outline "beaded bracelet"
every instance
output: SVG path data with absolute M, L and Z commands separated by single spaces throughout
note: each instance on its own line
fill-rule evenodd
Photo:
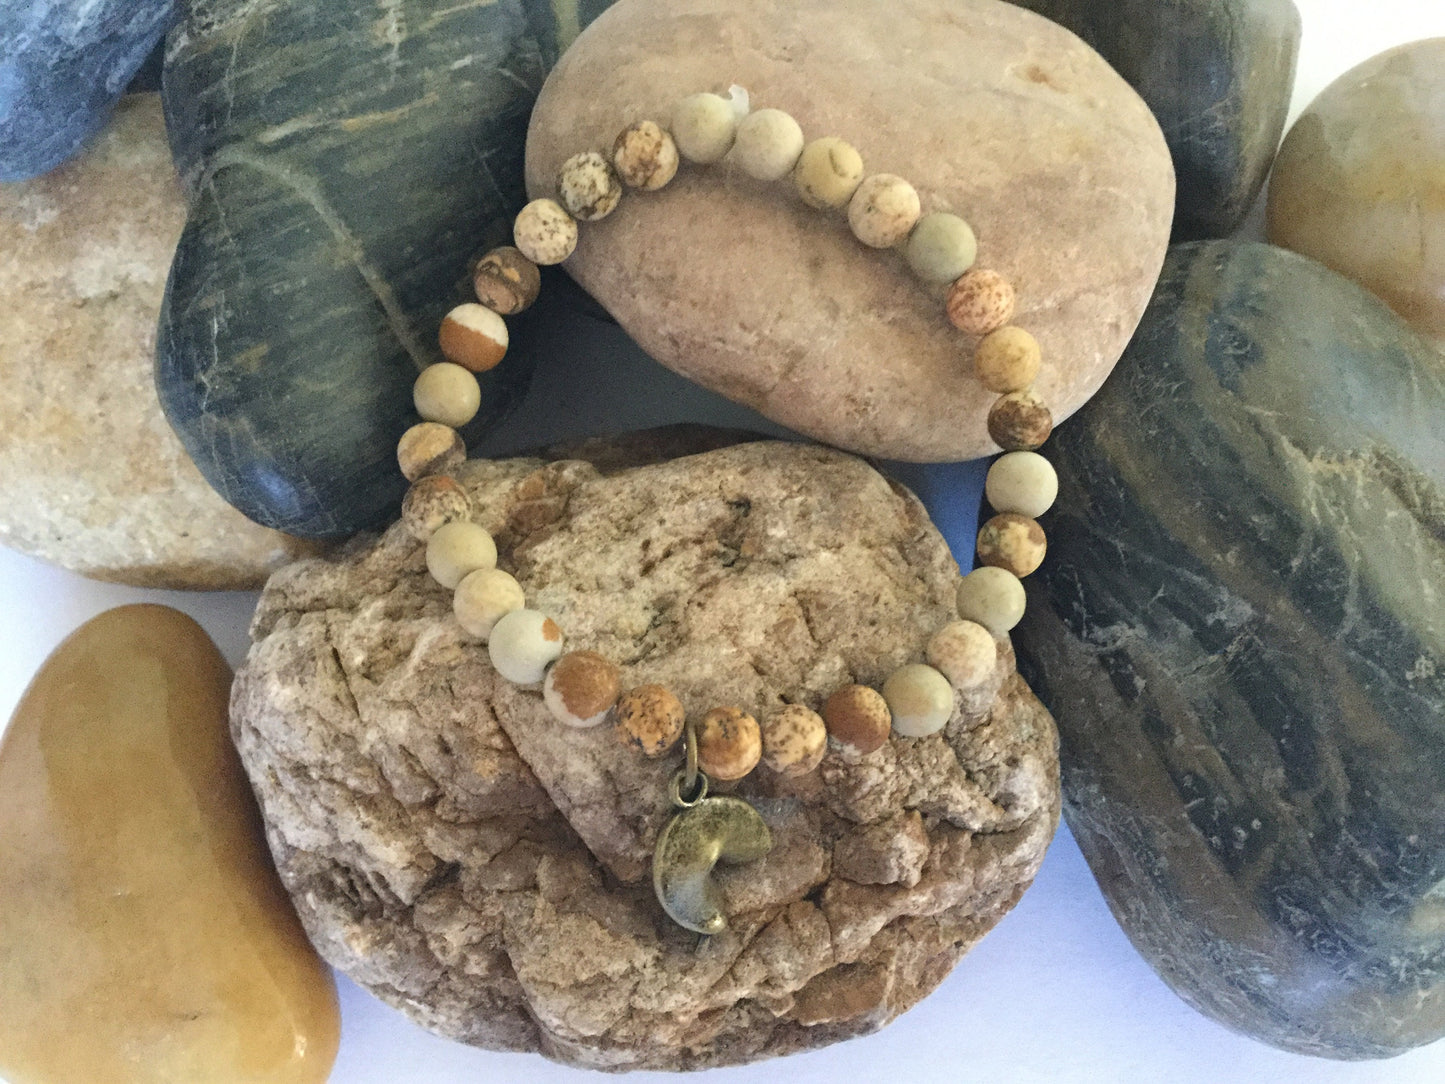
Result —
M 1039 567 L 1045 553 L 1045 536 L 1037 521 L 1057 496 L 1057 478 L 1050 464 L 1035 452 L 1052 430 L 1052 415 L 1032 388 L 1042 359 L 1034 336 L 1010 323 L 1015 305 L 1014 287 L 995 271 L 974 268 L 978 242 L 964 219 L 943 211 L 922 215 L 919 195 L 904 178 L 884 173 L 865 176 L 860 153 L 840 138 L 826 137 L 807 143 L 796 120 L 775 108 L 749 112 L 746 91 L 734 86 L 727 97 L 705 92 L 683 99 L 675 110 L 670 131 L 649 120 L 628 125 L 616 138 L 609 157 L 593 149 L 570 157 L 558 172 L 558 200 L 538 199 L 525 206 L 514 222 L 514 246 L 492 250 L 476 266 L 472 280 L 479 302 L 459 305 L 442 320 L 439 345 L 448 361 L 431 365 L 416 379 L 413 402 L 423 421 L 402 435 L 397 461 L 411 484 L 401 514 L 409 533 L 425 544 L 428 572 L 453 595 L 453 612 L 465 631 L 485 641 L 496 673 L 519 685 L 540 685 L 545 706 L 559 723 L 581 728 L 614 720 L 620 737 L 649 757 L 663 756 L 683 738 L 687 762 L 671 781 L 670 797 L 678 812 L 658 837 L 653 880 L 660 902 L 674 921 L 700 933 L 719 933 L 727 923 L 706 875 L 717 860 L 750 861 L 768 852 L 771 837 L 757 812 L 742 799 L 708 795 L 709 778 L 733 782 L 748 775 L 760 761 L 787 777 L 817 769 L 831 741 L 857 757 L 876 751 L 894 732 L 907 739 L 940 732 L 954 712 L 956 693 L 966 698 L 986 685 L 996 666 L 995 637 L 1005 637 L 1022 617 L 1026 598 L 1021 579 Z M 978 337 L 973 364 L 982 384 L 1000 394 L 987 415 L 988 432 L 1004 451 L 986 475 L 986 497 L 996 513 L 977 534 L 979 567 L 965 576 L 958 590 L 958 619 L 933 635 L 924 662 L 901 666 L 877 689 L 853 683 L 834 692 L 818 710 L 788 704 L 760 722 L 737 706 L 713 706 L 693 725 L 676 695 L 658 684 L 623 690 L 618 666 L 594 651 L 563 652 L 564 634 L 551 618 L 527 606 L 521 584 L 500 568 L 492 535 L 471 521 L 470 497 L 448 472 L 467 458 L 459 432 L 480 408 L 480 389 L 474 374 L 498 365 L 509 346 L 505 317 L 526 310 L 541 292 L 539 265 L 561 264 L 576 248 L 579 222 L 601 220 L 616 209 L 626 188 L 654 192 L 673 180 L 682 158 L 705 166 L 729 156 L 746 174 L 767 182 L 790 176 L 802 201 L 819 210 L 843 210 L 857 239 L 874 248 L 901 247 L 908 266 L 925 282 L 951 282 L 944 314 L 957 329 Z

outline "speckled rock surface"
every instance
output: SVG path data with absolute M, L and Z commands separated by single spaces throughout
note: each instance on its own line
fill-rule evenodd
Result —
M 1051 553 L 1029 581 L 1030 607 L 1016 635 L 1021 665 L 1060 722 L 1067 819 L 1120 924 L 1158 973 L 1190 1004 L 1232 1028 L 1294 1052 L 1342 1058 L 1385 1057 L 1445 1036 L 1445 453 L 1445 364 L 1428 343 L 1360 288 L 1307 259 L 1262 244 L 1212 243 L 1174 248 L 1139 334 L 1103 392 L 1048 445 L 1060 477 L 1060 501 L 1045 519 Z
M 159 100 L 154 94 L 124 98 L 111 123 L 79 159 L 40 179 L 0 186 L 0 388 L 0 543 L 93 577 L 152 587 L 237 589 L 258 587 L 275 567 L 312 548 L 251 522 L 220 499 L 203 479 L 161 414 L 151 377 L 156 321 L 170 257 L 184 220 L 184 207 L 166 141 Z
M 274 855 L 312 937 L 331 963 L 429 1028 L 458 1040 L 600 1068 L 688 1069 L 734 1063 L 819 1046 L 881 1027 L 930 991 L 1016 900 L 1035 873 L 1057 821 L 1056 739 L 1051 720 L 1014 672 L 1007 642 L 1000 645 L 998 698 L 984 714 L 956 715 L 941 735 L 893 742 L 860 762 L 833 751 L 816 772 L 793 781 L 761 767 L 737 787 L 768 821 L 776 847 L 760 864 L 720 872 L 732 930 L 702 943 L 665 918 L 653 894 L 648 865 L 678 753 L 650 761 L 618 740 L 610 725 L 580 732 L 552 721 L 538 691 L 505 684 L 451 615 L 450 595 L 427 578 L 421 548 L 396 525 L 375 541 L 362 537 L 340 558 L 296 563 L 272 578 L 253 621 L 253 647 L 233 689 L 232 728 L 261 802 Z M 666 683 L 696 716 L 722 702 L 758 713 L 787 699 L 814 705 L 850 679 L 879 683 L 896 664 L 921 658 L 931 632 L 952 617 L 958 569 L 919 503 L 855 458 L 817 447 L 758 442 L 643 466 L 661 445 L 648 439 L 588 446 L 605 473 L 580 460 L 471 462 L 463 475 L 530 603 L 559 620 L 571 647 L 597 650 L 622 664 L 625 684 Z
M 859 148 L 867 171 L 902 174 L 921 192 L 924 211 L 953 210 L 972 222 L 980 242 L 979 262 L 1011 277 L 1020 296 L 1017 320 L 1043 345 L 1045 369 L 1037 386 L 1061 419 L 1097 389 L 1122 351 L 1149 297 L 1167 245 L 1175 194 L 1168 150 L 1149 109 L 1116 73 L 1073 35 L 1041 17 L 995 0 L 925 0 L 841 5 L 828 0 L 739 0 L 722 8 L 708 0 L 621 0 L 588 29 L 554 71 L 538 102 L 528 139 L 527 178 L 533 196 L 550 195 L 560 163 L 580 149 L 608 146 L 624 125 L 649 116 L 667 120 L 673 103 L 688 93 L 744 85 L 755 105 L 791 112 L 809 138 L 838 134 Z M 628 196 L 607 219 L 585 225 L 576 253 L 563 265 L 657 361 L 804 434 L 854 451 L 916 461 L 962 460 L 996 451 L 984 424 L 992 397 L 972 375 L 972 341 L 943 319 L 944 287 L 924 287 L 897 254 L 868 249 L 853 238 L 842 215 L 811 211 L 786 182 L 763 186 L 725 162 L 705 169 L 686 166 L 665 190 Z

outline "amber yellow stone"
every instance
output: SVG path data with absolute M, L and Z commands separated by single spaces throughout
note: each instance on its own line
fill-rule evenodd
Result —
M 163 606 L 135 605 L 112 610 L 90 621 L 55 650 L 29 687 L 0 743 L 0 1076 L 12 1084 L 299 1084 L 325 1081 L 338 1048 L 339 1014 L 331 975 L 311 948 L 270 863 L 252 794 L 226 730 L 230 669 L 203 631 L 187 616 Z

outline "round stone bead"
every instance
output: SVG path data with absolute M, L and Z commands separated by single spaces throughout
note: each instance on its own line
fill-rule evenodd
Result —
M 514 246 L 528 259 L 539 265 L 554 265 L 563 262 L 575 249 L 578 237 L 577 223 L 560 204 L 550 199 L 538 199 L 527 204 L 514 221 Z
M 843 687 L 833 693 L 824 704 L 822 714 L 829 736 L 843 746 L 860 754 L 868 754 L 880 748 L 887 741 L 892 725 L 891 715 L 886 700 L 875 690 L 866 686 L 854 684 Z
M 435 531 L 447 523 L 469 519 L 472 513 L 471 500 L 464 487 L 453 478 L 445 475 L 429 475 L 419 479 L 411 485 L 403 500 L 401 516 L 404 525 L 413 538 L 424 542 L 429 540 Z
M 459 520 L 447 523 L 436 530 L 428 540 L 425 558 L 428 569 L 434 580 L 444 587 L 455 590 L 464 578 L 476 570 L 495 568 L 497 551 L 492 535 L 477 523 Z
M 1043 561 L 1046 550 L 1045 534 L 1037 522 L 1030 518 L 1012 513 L 1002 513 L 991 518 L 979 531 L 977 549 L 979 560 L 985 565 L 1002 568 L 1021 578 L 1035 571 Z
M 992 406 L 987 417 L 987 427 L 991 438 L 1005 451 L 1032 451 L 1043 445 L 1052 431 L 1053 423 L 1051 412 L 1041 398 L 1031 389 L 1001 395 Z
M 488 654 L 494 669 L 505 679 L 519 685 L 532 685 L 542 681 L 549 665 L 559 658 L 563 650 L 563 633 L 551 618 L 534 609 L 519 608 L 506 613 L 494 625 L 488 638 Z
M 509 344 L 509 336 L 506 324 L 499 314 L 480 304 L 465 303 L 452 309 L 442 320 L 439 335 L 439 342 L 442 353 L 448 360 L 474 372 L 485 372 L 495 367 L 505 355 Z
M 905 665 L 894 671 L 884 683 L 882 693 L 892 716 L 892 729 L 902 737 L 913 738 L 925 737 L 941 730 L 951 717 L 954 707 L 953 687 L 940 671 L 929 665 L 915 663 Z
M 804 146 L 804 136 L 801 128 L 793 117 L 780 110 L 768 108 L 752 112 L 738 124 L 732 153 L 733 159 L 742 170 L 755 179 L 769 182 L 779 180 L 790 173 L 798 161 Z
M 984 627 L 995 637 L 1003 637 L 1017 625 L 1024 615 L 1027 599 L 1026 591 L 1018 577 L 1004 568 L 984 566 L 972 571 L 964 577 L 957 591 L 957 608 L 961 617 Z
M 946 302 L 947 317 L 954 326 L 969 334 L 985 335 L 1007 324 L 1015 312 L 1015 292 L 1011 283 L 995 270 L 977 268 L 964 273 L 950 288 Z
M 541 281 L 539 267 L 513 246 L 501 246 L 487 253 L 478 263 L 473 273 L 473 286 L 479 302 L 500 315 L 514 315 L 528 309 L 540 295 Z
M 663 685 L 650 684 L 637 687 L 624 694 L 618 702 L 616 712 L 618 735 L 621 740 L 636 747 L 648 757 L 655 758 L 667 752 L 682 736 L 685 723 L 684 707 L 676 696 Z
M 718 707 L 709 711 L 697 725 L 698 761 L 700 768 L 712 778 L 722 781 L 730 781 L 744 778 L 758 764 L 762 753 L 762 740 L 759 725 L 754 717 L 735 707 Z
M 679 166 L 679 152 L 673 137 L 654 121 L 646 120 L 627 126 L 614 141 L 612 156 L 613 165 L 621 181 L 629 187 L 649 191 L 661 189 L 673 179 Z
M 458 429 L 470 422 L 479 409 L 481 400 L 480 387 L 474 374 L 463 366 L 450 362 L 441 362 L 429 366 L 420 373 L 413 385 L 414 408 L 424 420 L 440 423 Z
M 906 261 L 916 275 L 927 282 L 949 282 L 958 278 L 973 265 L 977 254 L 977 242 L 972 228 L 959 216 L 944 212 L 934 212 L 920 218 L 909 235 L 905 251 Z
M 697 164 L 711 164 L 720 161 L 733 145 L 738 123 L 738 114 L 730 101 L 714 93 L 702 93 L 689 96 L 678 103 L 674 110 L 671 126 L 672 135 L 681 156 Z
M 1008 324 L 988 334 L 978 343 L 974 358 L 975 370 L 979 380 L 989 390 L 1005 394 L 1021 391 L 1031 386 L 1037 376 L 1041 362 L 1041 351 L 1038 343 L 1028 331 Z
M 960 620 L 947 624 L 931 638 L 927 648 L 928 663 L 944 676 L 952 687 L 962 691 L 969 691 L 983 685 L 991 678 L 997 665 L 997 646 L 993 634 L 981 624 L 973 620 Z
M 593 221 L 604 218 L 616 208 L 622 196 L 621 183 L 607 158 L 597 151 L 587 151 L 572 156 L 560 167 L 557 184 L 562 205 L 576 220 Z
M 466 445 L 458 432 L 449 426 L 435 422 L 422 422 L 407 429 L 398 443 L 397 453 L 398 465 L 409 482 L 431 474 L 445 474 L 466 460 Z
M 602 724 L 620 696 L 620 672 L 616 665 L 599 653 L 588 651 L 575 651 L 562 655 L 547 671 L 543 688 L 544 702 L 555 719 L 567 725 L 578 728 L 590 728 Z
M 853 146 L 839 138 L 829 136 L 812 141 L 804 147 L 793 173 L 794 183 L 802 200 L 809 206 L 819 209 L 839 209 L 847 204 L 859 186 L 864 176 L 864 165 L 860 154 Z
M 762 725 L 763 759 L 770 769 L 784 776 L 797 777 L 813 771 L 825 756 L 827 745 L 827 729 L 822 717 L 810 709 L 800 704 L 792 704 L 772 713 Z
M 1019 451 L 1006 453 L 995 460 L 987 473 L 985 491 L 988 502 L 996 512 L 1011 512 L 1034 518 L 1044 514 L 1052 505 L 1057 497 L 1058 485 L 1057 473 L 1047 459 L 1035 452 Z
M 453 611 L 460 625 L 470 634 L 484 640 L 488 638 L 497 622 L 508 613 L 521 609 L 525 604 L 524 592 L 514 577 L 502 570 L 494 568 L 481 568 L 465 575 L 456 587 L 453 599 Z
M 865 177 L 849 201 L 848 214 L 850 226 L 856 237 L 865 244 L 877 248 L 890 248 L 905 239 L 919 218 L 921 206 L 918 194 L 911 184 L 901 177 L 890 174 L 876 174 Z

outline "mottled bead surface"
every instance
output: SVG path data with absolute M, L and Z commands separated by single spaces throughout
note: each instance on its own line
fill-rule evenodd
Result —
M 466 459 L 465 443 L 459 433 L 451 427 L 437 422 L 422 422 L 407 429 L 397 444 L 397 458 L 399 467 L 409 482 L 427 475 L 448 473 Z
M 793 172 L 794 185 L 804 203 L 816 209 L 837 209 L 846 206 L 864 177 L 864 162 L 855 147 L 838 137 L 829 136 L 810 141 L 803 149 Z
M 1046 442 L 1053 429 L 1052 414 L 1043 399 L 1031 389 L 1001 395 L 989 410 L 987 421 L 988 432 L 992 440 L 1005 451 L 1036 450 Z
M 502 316 L 514 315 L 528 309 L 540 295 L 541 281 L 539 268 L 518 249 L 512 246 L 501 246 L 487 253 L 478 263 L 473 274 L 473 286 L 478 302 Z
M 892 715 L 892 728 L 900 737 L 919 738 L 936 733 L 944 727 L 954 710 L 954 691 L 947 678 L 932 666 L 913 662 L 898 668 L 884 682 L 881 693 Z
M 462 628 L 472 635 L 484 640 L 488 638 L 497 622 L 506 614 L 525 606 L 525 594 L 519 583 L 511 574 L 496 568 L 481 568 L 466 575 L 458 584 L 453 597 L 453 612 Z
M 857 188 L 848 205 L 849 224 L 855 236 L 866 245 L 877 248 L 889 248 L 904 240 L 919 218 L 921 206 L 918 194 L 911 184 L 901 177 L 890 174 L 875 174 L 865 178 Z
M 998 272 L 984 268 L 975 268 L 960 276 L 950 289 L 946 301 L 947 317 L 954 326 L 969 334 L 985 335 L 1007 324 L 1013 318 L 1016 302 L 1015 291 L 1010 281 Z
M 667 185 L 675 177 L 679 164 L 679 152 L 671 134 L 653 121 L 645 120 L 630 125 L 619 134 L 614 142 L 612 153 L 613 166 L 622 182 L 627 186 L 645 191 L 655 191 Z
M 465 488 L 452 477 L 445 475 L 429 475 L 419 479 L 410 486 L 402 503 L 401 518 L 409 533 L 419 541 L 428 541 L 436 530 L 446 523 L 469 519 L 472 513 L 471 502 Z
M 1006 453 L 997 458 L 986 473 L 985 495 L 991 507 L 997 512 L 1011 512 L 1034 518 L 1044 514 L 1053 504 L 1058 492 L 1057 474 L 1047 459 L 1035 452 L 1019 451 Z
M 515 218 L 513 234 L 515 247 L 527 258 L 536 264 L 544 266 L 559 264 L 568 258 L 575 249 L 578 238 L 577 221 L 555 200 L 544 198 L 529 202 Z
M 509 335 L 506 323 L 496 311 L 477 303 L 465 303 L 455 307 L 444 317 L 439 330 L 439 345 L 444 356 L 450 361 L 474 372 L 485 372 L 495 367 L 506 354 L 509 343 Z
M 488 655 L 494 668 L 503 678 L 516 684 L 530 685 L 542 682 L 548 666 L 563 653 L 563 635 L 561 629 L 551 618 L 539 611 L 523 607 L 510 611 L 502 616 L 492 628 L 487 641 Z
M 1019 392 L 1031 386 L 1038 374 L 1041 364 L 1041 350 L 1035 338 L 1025 329 L 1009 325 L 997 329 L 987 335 L 979 342 L 974 355 L 975 372 L 982 384 L 991 391 L 1002 393 Z
M 798 162 L 804 146 L 804 136 L 801 128 L 793 117 L 782 110 L 767 108 L 752 112 L 739 123 L 732 150 L 732 160 L 747 174 L 757 180 L 768 182 L 775 181 L 787 176 Z
M 882 695 L 868 686 L 853 684 L 839 689 L 831 695 L 825 703 L 822 712 L 829 736 L 846 748 L 865 755 L 879 749 L 887 741 L 892 722 L 888 706 Z
M 427 543 L 425 558 L 429 573 L 441 586 L 453 590 L 469 575 L 476 570 L 494 568 L 497 558 L 497 549 L 492 535 L 479 524 L 464 520 L 457 520 L 443 525 L 433 532 Z
M 673 112 L 671 131 L 679 153 L 690 161 L 704 165 L 720 161 L 732 147 L 738 123 L 738 116 L 731 102 L 716 94 L 706 92 L 689 96 L 678 103 Z
M 1043 561 L 1046 550 L 1045 534 L 1037 522 L 1030 518 L 1012 513 L 1002 513 L 989 519 L 979 531 L 977 545 L 978 558 L 983 564 L 1004 569 L 1019 577 L 1024 577 L 1036 570 Z
M 452 362 L 440 362 L 429 366 L 419 374 L 413 386 L 413 400 L 416 411 L 423 419 L 456 428 L 464 426 L 477 414 L 481 401 L 480 385 L 471 371 Z
M 593 651 L 574 651 L 561 656 L 547 670 L 543 688 L 544 701 L 553 717 L 563 724 L 577 728 L 591 728 L 604 722 L 621 693 L 619 668 L 611 660 Z
M 977 240 L 970 225 L 956 214 L 935 211 L 920 218 L 909 235 L 905 249 L 905 258 L 912 271 L 922 279 L 929 282 L 950 282 L 959 278 L 973 265 L 977 254 Z
M 578 221 L 594 221 L 604 218 L 616 208 L 622 196 L 621 183 L 608 159 L 598 151 L 587 151 L 575 155 L 564 162 L 559 172 L 557 185 L 561 204 Z
M 827 729 L 823 719 L 819 714 L 801 704 L 790 704 L 768 715 L 761 725 L 764 761 L 770 769 L 780 774 L 791 777 L 804 775 L 814 770 L 822 760 L 827 748 Z
M 685 723 L 685 709 L 676 696 L 663 685 L 649 684 L 630 689 L 619 699 L 616 710 L 618 737 L 635 747 L 648 757 L 657 757 L 671 749 L 682 735 Z
M 998 652 L 993 633 L 987 628 L 974 620 L 962 620 L 948 623 L 930 639 L 927 649 L 927 662 L 944 676 L 952 687 L 961 690 L 970 690 L 989 682 L 997 666 Z M 1024 591 L 1020 582 L 1020 595 Z
M 759 724 L 753 716 L 735 707 L 716 707 L 707 712 L 697 725 L 698 762 L 701 769 L 714 779 L 724 781 L 740 780 L 755 768 L 762 756 L 762 739 Z
M 968 621 L 978 623 L 997 637 L 1006 636 L 1019 622 L 1026 611 L 1027 595 L 1020 578 L 1007 569 L 988 566 L 984 566 L 973 570 L 965 576 L 959 585 L 957 593 L 957 606 L 960 617 Z

